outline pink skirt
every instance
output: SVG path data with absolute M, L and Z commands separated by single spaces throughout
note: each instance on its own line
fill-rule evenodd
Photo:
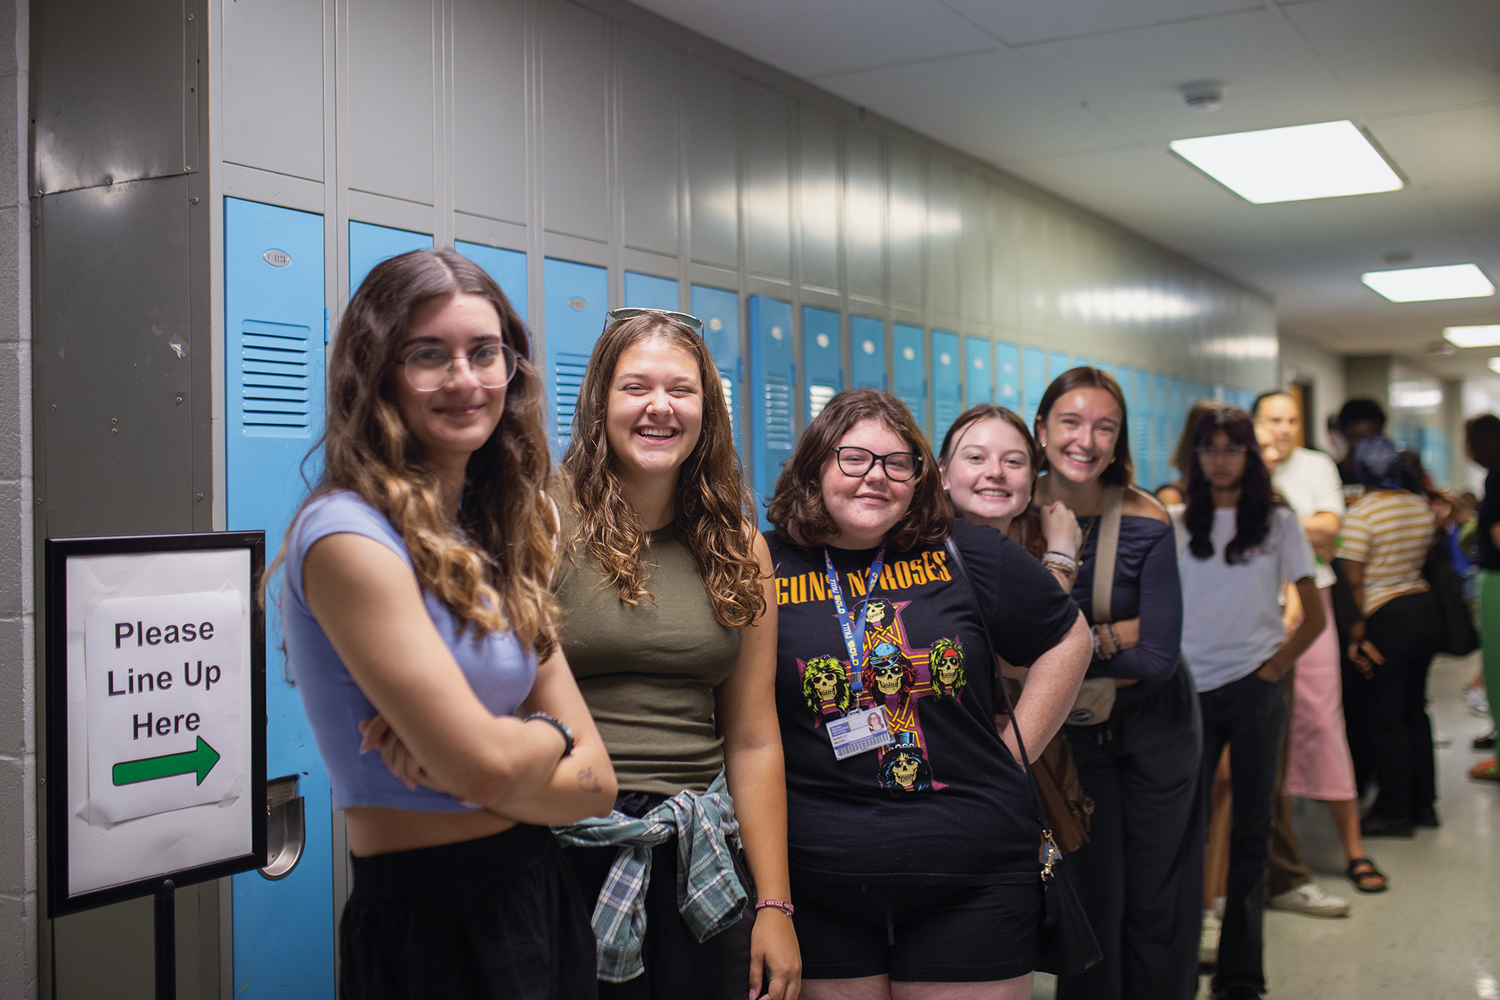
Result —
M 1294 705 L 1291 715 L 1285 794 L 1326 801 L 1346 800 L 1356 798 L 1353 766 L 1347 739 L 1342 703 L 1342 679 L 1337 634 L 1331 602 L 1331 588 L 1320 589 L 1327 625 L 1309 649 L 1298 659 L 1294 679 Z

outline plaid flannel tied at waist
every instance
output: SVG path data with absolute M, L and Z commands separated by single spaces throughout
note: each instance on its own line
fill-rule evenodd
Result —
M 597 944 L 597 979 L 622 983 L 643 974 L 644 969 L 641 955 L 646 928 L 645 893 L 651 877 L 652 848 L 676 836 L 678 857 L 678 905 L 682 916 L 700 943 L 725 929 L 741 916 L 747 897 L 734 868 L 732 850 L 739 846 L 738 827 L 723 771 L 703 794 L 683 790 L 638 819 L 614 810 L 607 816 L 552 830 L 562 845 L 584 847 L 616 846 L 620 849 L 597 901 L 591 922 Z

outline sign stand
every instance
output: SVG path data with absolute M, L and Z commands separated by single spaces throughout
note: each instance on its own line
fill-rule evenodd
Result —
M 155 895 L 155 1000 L 176 1000 L 175 913 L 175 885 L 171 878 L 163 880 Z
M 265 614 L 256 588 L 266 563 L 263 531 L 46 540 L 46 741 L 45 745 L 46 912 L 53 917 L 153 894 L 156 1000 L 176 998 L 175 889 L 266 866 Z

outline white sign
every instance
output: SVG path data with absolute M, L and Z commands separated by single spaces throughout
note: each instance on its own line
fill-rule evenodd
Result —
M 238 737 L 241 720 L 239 677 L 245 668 L 241 638 L 241 605 L 238 593 L 218 591 L 103 600 L 89 612 L 85 627 L 85 668 L 88 703 L 89 823 L 112 823 L 234 798 L 244 790 L 244 763 Z

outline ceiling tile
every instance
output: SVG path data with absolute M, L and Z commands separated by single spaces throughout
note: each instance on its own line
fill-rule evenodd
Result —
M 750 2 L 725 2 L 721 0 L 637 0 L 640 6 L 792 74 L 811 79 L 830 73 L 998 47 L 997 41 L 976 31 L 973 25 L 935 0 L 754 0 Z
M 1371 125 L 1371 132 L 1401 170 L 1415 184 L 1426 187 L 1487 182 L 1491 194 L 1500 204 L 1500 103 L 1486 106 L 1378 118 Z
M 1115 32 L 1173 21 L 1217 16 L 1228 12 L 1269 6 L 1252 0 L 1069 0 L 1065 3 L 1054 0 L 1007 0 L 1004 4 L 990 0 L 944 0 L 947 6 L 964 14 L 985 30 L 1012 46 L 1033 44 L 1042 41 Z

